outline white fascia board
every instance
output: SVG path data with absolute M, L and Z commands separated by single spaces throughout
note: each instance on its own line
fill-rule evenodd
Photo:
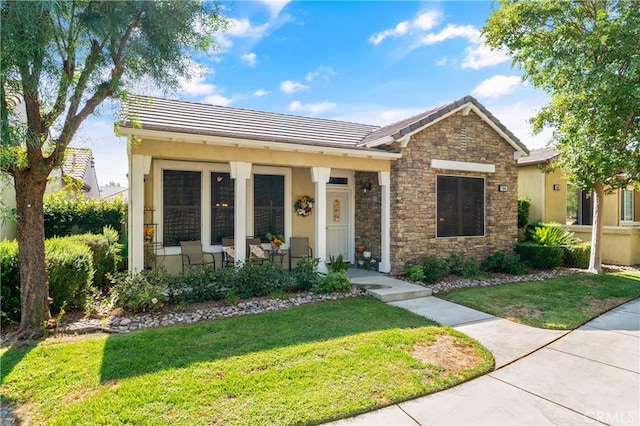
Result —
M 430 165 L 431 163 L 431 168 L 460 171 L 478 172 L 485 173 L 495 173 L 495 165 L 493 164 L 476 163 L 472 162 L 452 161 L 448 160 L 432 159 Z
M 147 139 L 164 140 L 211 145 L 218 145 L 260 149 L 268 149 L 278 151 L 307 153 L 364 158 L 393 160 L 401 158 L 403 154 L 380 151 L 366 151 L 343 148 L 277 142 L 254 140 L 239 138 L 187 134 L 183 133 L 163 131 L 125 128 L 120 127 L 117 132 L 118 136 L 125 136 L 140 139 Z

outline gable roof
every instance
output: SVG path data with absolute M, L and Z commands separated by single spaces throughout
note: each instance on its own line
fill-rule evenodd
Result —
M 91 149 L 87 148 L 67 148 L 65 151 L 65 155 L 61 167 L 63 175 L 72 177 L 72 178 L 80 181 L 84 180 L 85 176 L 90 164 L 94 161 L 93 155 Z
M 122 135 L 135 135 L 144 131 L 169 132 L 190 135 L 241 139 L 251 141 L 258 141 L 345 149 L 369 152 L 390 153 L 388 145 L 396 141 L 406 142 L 410 136 L 451 115 L 461 111 L 465 115 L 472 110 L 486 122 L 508 142 L 517 151 L 528 154 L 526 146 L 483 106 L 473 97 L 467 96 L 456 101 L 383 127 L 373 125 L 236 108 L 210 105 L 178 100 L 172 100 L 142 96 L 131 96 L 124 104 L 117 125 L 117 132 Z
M 535 149 L 531 151 L 529 157 L 523 157 L 518 159 L 517 164 L 519 166 L 533 165 L 540 164 L 547 164 L 551 162 L 557 155 L 556 149 L 550 148 L 543 148 L 541 149 Z
M 502 137 L 518 151 L 529 154 L 529 151 L 525 145 L 479 102 L 473 96 L 466 96 L 458 100 L 421 113 L 381 128 L 369 134 L 361 143 L 366 146 L 375 146 L 380 144 L 384 144 L 396 141 L 407 141 L 410 136 L 430 126 L 447 117 L 460 111 L 466 116 L 472 109 L 482 119 L 501 135 Z

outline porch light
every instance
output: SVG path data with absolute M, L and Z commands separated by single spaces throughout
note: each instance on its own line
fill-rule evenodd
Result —
M 366 182 L 361 185 L 361 188 L 364 194 L 365 194 L 372 189 L 372 185 L 370 182 Z

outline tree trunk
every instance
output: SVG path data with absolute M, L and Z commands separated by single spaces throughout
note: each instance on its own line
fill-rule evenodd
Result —
M 50 313 L 48 300 L 49 294 L 49 286 L 45 258 L 44 233 L 44 217 L 43 198 L 46 186 L 47 172 L 28 168 L 25 170 L 16 172 L 14 176 L 14 183 L 17 196 L 17 236 L 19 247 L 19 257 L 21 309 L 20 335 L 25 337 L 41 335 L 44 331 L 44 325 L 50 318 Z
M 602 274 L 601 257 L 601 245 L 602 237 L 603 219 L 604 189 L 603 185 L 600 183 L 596 183 L 594 189 L 593 212 L 592 237 L 591 245 L 590 260 L 588 272 L 596 274 Z

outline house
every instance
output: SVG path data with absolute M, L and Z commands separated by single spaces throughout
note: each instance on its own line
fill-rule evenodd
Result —
M 50 174 L 45 193 L 54 193 L 66 189 L 69 191 L 69 197 L 75 198 L 79 193 L 90 198 L 99 198 L 100 194 L 95 167 L 94 157 L 90 148 L 74 148 L 70 147 L 65 150 L 63 162 L 60 167 L 55 169 Z
M 479 261 L 497 250 L 512 250 L 517 240 L 517 159 L 529 150 L 474 98 L 469 96 L 385 127 L 139 96 L 130 98 L 123 106 L 116 128 L 119 135 L 129 138 L 129 268 L 142 270 L 149 245 L 144 242 L 145 229 L 154 229 L 152 245 L 158 262 L 171 271 L 180 270 L 180 240 L 201 240 L 205 251 L 214 252 L 220 266 L 222 238 L 232 236 L 243 241 L 247 235 L 263 238 L 267 232 L 283 233 L 287 243 L 290 237 L 308 237 L 315 256 L 325 260 L 341 253 L 346 261 L 354 262 L 356 245 L 365 244 L 383 272 L 402 272 L 406 263 L 415 262 L 428 255 L 446 256 L 456 251 Z M 299 215 L 293 207 L 303 195 L 313 199 L 309 215 Z M 244 245 L 236 245 L 236 259 L 244 259 L 247 253 Z
M 518 194 L 531 199 L 529 222 L 540 221 L 561 223 L 568 230 L 584 241 L 591 241 L 593 210 L 593 198 L 590 192 L 579 190 L 567 183 L 561 170 L 545 173 L 545 167 L 550 165 L 557 156 L 557 152 L 552 148 L 531 150 L 530 156 L 518 159 Z M 630 187 L 625 189 L 619 189 L 604 197 L 603 216 L 602 259 L 604 263 L 627 265 L 640 264 L 640 193 Z
M 100 199 L 105 200 L 111 201 L 119 198 L 123 200 L 123 202 L 127 202 L 128 198 L 128 188 L 119 186 L 99 186 L 100 195 Z

